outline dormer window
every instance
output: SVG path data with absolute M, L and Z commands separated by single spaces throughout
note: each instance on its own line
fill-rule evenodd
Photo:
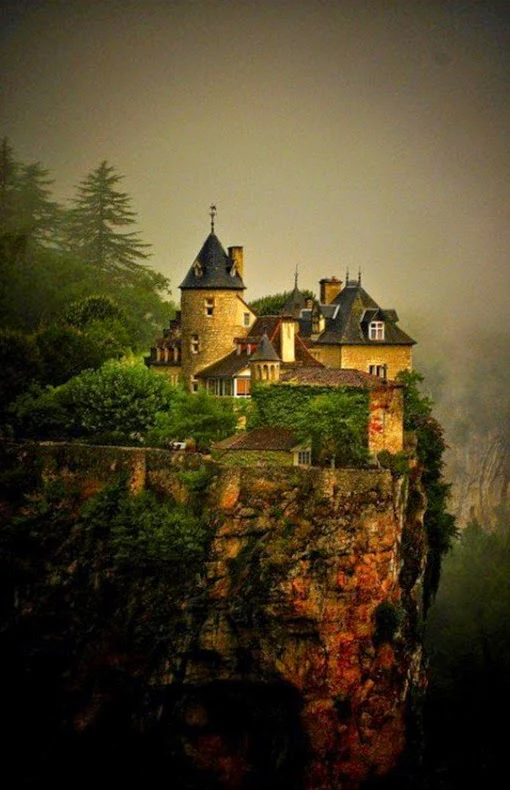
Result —
M 374 321 L 369 324 L 369 340 L 384 340 L 384 322 L 380 321 Z
M 230 269 L 230 275 L 231 277 L 235 277 L 237 273 L 237 267 L 235 261 L 234 261 Z
M 193 264 L 193 268 L 195 276 L 195 277 L 199 278 L 202 277 L 203 271 L 202 267 L 199 261 L 198 260 Z
M 204 304 L 205 314 L 208 317 L 212 317 L 214 312 L 214 299 L 212 298 L 208 298 L 204 300 Z

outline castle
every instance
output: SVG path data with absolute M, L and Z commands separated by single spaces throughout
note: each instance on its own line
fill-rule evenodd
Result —
M 401 388 L 394 380 L 399 371 L 411 369 L 414 340 L 398 326 L 398 317 L 395 309 L 382 309 L 362 287 L 361 276 L 354 280 L 347 276 L 344 284 L 335 277 L 320 280 L 320 297 L 318 301 L 306 299 L 299 290 L 296 276 L 294 288 L 280 315 L 258 317 L 244 300 L 244 269 L 243 246 L 231 246 L 225 251 L 214 231 L 214 213 L 211 213 L 211 231 L 181 284 L 181 309 L 152 349 L 145 363 L 156 372 L 167 375 L 172 384 L 180 384 L 193 393 L 204 387 L 212 395 L 239 398 L 250 397 L 251 381 L 337 388 L 352 387 L 369 391 L 370 407 L 369 445 L 372 453 L 384 448 L 396 452 L 403 447 Z

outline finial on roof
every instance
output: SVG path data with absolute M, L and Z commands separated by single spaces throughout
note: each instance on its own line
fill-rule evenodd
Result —
M 346 269 L 345 284 L 348 285 L 349 281 L 349 268 L 347 265 Z
M 211 233 L 215 233 L 214 232 L 215 223 L 214 222 L 217 211 L 216 205 L 212 204 L 210 206 L 211 230 Z
M 361 270 L 361 266 L 360 265 L 358 272 L 358 285 L 362 286 L 361 285 L 361 274 L 362 274 Z
M 295 287 L 297 290 L 298 286 L 298 266 L 296 263 L 295 274 Z

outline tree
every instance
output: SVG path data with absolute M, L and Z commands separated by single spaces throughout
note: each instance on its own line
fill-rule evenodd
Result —
M 136 213 L 131 210 L 131 200 L 128 194 L 117 189 L 118 185 L 123 177 L 115 172 L 114 167 L 104 161 L 78 185 L 78 196 L 74 200 L 74 207 L 68 212 L 66 232 L 67 247 L 76 252 L 91 265 L 101 270 L 118 274 L 145 271 L 143 263 L 149 256 L 147 249 L 151 246 L 140 241 L 139 233 L 134 231 L 126 232 L 122 229 L 135 224 Z
M 38 162 L 26 165 L 16 160 L 12 146 L 5 137 L 0 144 L 0 236 L 13 238 L 22 237 L 40 244 L 55 243 L 61 217 L 61 209 L 57 202 L 51 200 L 51 192 L 49 188 L 53 182 L 48 176 L 48 171 Z
M 284 292 L 265 296 L 250 302 L 250 306 L 259 316 L 270 315 L 279 315 L 282 311 L 285 305 L 292 293 L 292 291 L 286 291 Z M 300 291 L 306 299 L 315 299 L 313 292 L 307 289 Z
M 313 456 L 322 464 L 328 463 L 334 467 L 358 466 L 368 460 L 367 435 L 367 426 L 368 418 L 366 396 L 338 391 L 311 398 L 296 420 L 296 427 L 301 440 L 311 439 Z
M 231 435 L 235 431 L 238 418 L 234 410 L 232 401 L 208 395 L 204 389 L 193 395 L 182 390 L 176 390 L 171 407 L 168 411 L 157 415 L 154 427 L 148 432 L 147 442 L 165 446 L 172 440 L 194 439 L 199 450 L 209 449 L 211 443 Z
M 30 385 L 41 380 L 42 372 L 41 360 L 38 348 L 33 338 L 18 332 L 6 331 L 0 331 L 0 364 L 2 373 L 0 377 L 0 413 L 6 410 L 9 404 L 19 395 L 28 389 Z

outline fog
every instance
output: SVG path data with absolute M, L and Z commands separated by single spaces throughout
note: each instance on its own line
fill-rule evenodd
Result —
M 300 286 L 316 289 L 319 278 L 362 269 L 364 286 L 383 307 L 396 307 L 406 329 L 425 320 L 440 337 L 455 343 L 474 327 L 499 331 L 506 326 L 509 296 L 508 255 L 509 30 L 502 4 L 487 2 L 231 2 L 227 0 L 24 2 L 1 2 L 1 128 L 23 161 L 41 161 L 55 179 L 55 198 L 70 198 L 77 183 L 104 158 L 125 174 L 124 188 L 131 194 L 144 239 L 153 244 L 152 266 L 171 277 L 174 293 L 208 232 L 208 206 L 218 204 L 217 233 L 224 244 L 244 244 L 248 299 L 292 287 L 295 265 L 299 264 Z M 426 348 L 429 338 L 417 337 Z

